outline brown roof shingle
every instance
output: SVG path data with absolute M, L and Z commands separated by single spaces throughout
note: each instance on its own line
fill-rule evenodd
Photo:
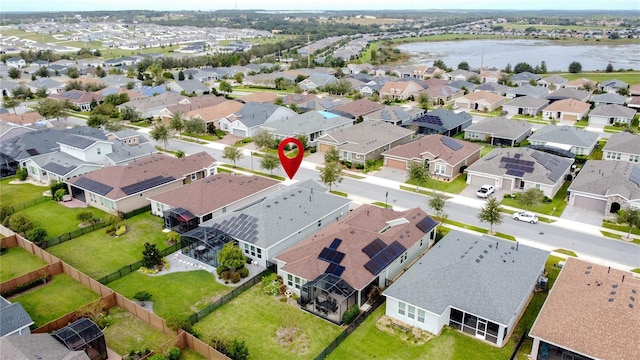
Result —
M 480 150 L 483 146 L 464 141 L 450 138 L 452 142 L 460 144 L 462 147 L 456 150 L 446 145 L 442 138 L 449 138 L 441 134 L 432 134 L 402 145 L 397 146 L 383 153 L 383 156 L 389 156 L 404 159 L 402 160 L 423 159 L 422 154 L 428 153 L 432 155 L 428 158 L 440 160 L 452 166 L 454 166 L 474 153 Z
M 355 117 L 362 116 L 384 108 L 384 105 L 379 103 L 374 102 L 367 99 L 359 99 L 337 107 L 334 110 L 342 112 L 347 113 Z

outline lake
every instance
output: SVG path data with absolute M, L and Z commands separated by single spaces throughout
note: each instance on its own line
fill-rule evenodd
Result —
M 432 64 L 434 60 L 442 59 L 448 67 L 456 68 L 461 61 L 466 61 L 471 68 L 479 68 L 482 60 L 483 67 L 494 67 L 504 69 L 509 62 L 513 68 L 518 62 L 525 62 L 534 67 L 545 60 L 548 71 L 568 71 L 568 65 L 575 60 L 581 63 L 583 71 L 598 70 L 604 70 L 610 62 L 616 68 L 640 70 L 640 44 L 606 45 L 597 44 L 590 40 L 591 44 L 564 43 L 542 40 L 510 39 L 512 40 L 471 40 L 428 42 L 402 44 L 397 47 L 403 52 L 410 54 L 412 63 L 417 64 Z

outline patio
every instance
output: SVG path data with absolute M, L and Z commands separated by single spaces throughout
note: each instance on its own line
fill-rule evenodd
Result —
M 219 265 L 217 255 L 224 245 L 235 240 L 223 232 L 214 228 L 204 227 L 198 227 L 181 235 L 181 240 L 183 245 L 182 254 L 209 266 L 215 268 Z
M 328 320 L 338 325 L 342 323 L 343 314 L 352 306 L 356 303 L 356 291 L 345 281 L 341 278 L 333 274 L 325 273 L 314 280 L 303 285 L 299 302 L 302 309 Z
M 541 342 L 539 350 L 537 356 L 537 360 L 592 360 L 591 358 L 585 357 L 577 354 L 573 352 L 547 343 Z

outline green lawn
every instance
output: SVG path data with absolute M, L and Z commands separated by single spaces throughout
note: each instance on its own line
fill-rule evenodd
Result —
M 202 340 L 208 341 L 215 336 L 223 338 L 244 340 L 249 349 L 250 359 L 312 359 L 341 333 L 341 328 L 304 311 L 297 306 L 284 303 L 273 297 L 264 295 L 260 285 L 256 285 L 209 315 L 193 327 L 202 334 Z M 276 332 L 282 328 L 295 328 L 300 331 L 291 343 L 281 344 L 277 341 Z M 358 355 L 354 358 L 363 358 Z
M 35 227 L 40 227 L 46 230 L 48 235 L 47 238 L 52 238 L 79 229 L 78 225 L 82 222 L 75 218 L 78 213 L 88 210 L 92 212 L 96 218 L 106 219 L 107 214 L 99 209 L 91 207 L 83 208 L 68 208 L 55 201 L 46 201 L 46 202 L 15 212 L 22 214 L 27 215 Z M 51 221 L 53 216 L 55 216 L 55 221 Z
M 98 294 L 89 289 L 65 274 L 59 274 L 54 277 L 47 284 L 10 299 L 11 302 L 19 302 L 31 317 L 35 323 L 35 327 L 41 326 L 81 307 L 99 298 Z
M 449 360 L 466 359 L 509 359 L 522 333 L 532 325 L 548 293 L 541 292 L 535 294 L 519 323 L 515 329 L 508 342 L 503 348 L 497 348 L 446 326 L 440 335 L 422 345 L 410 345 L 396 336 L 380 330 L 376 327 L 377 320 L 385 314 L 385 304 L 381 305 L 364 323 L 330 354 L 329 359 L 445 359 Z M 560 270 L 552 265 L 563 259 L 555 257 L 549 257 L 546 268 L 549 272 L 549 283 L 551 287 Z M 525 353 L 530 352 L 532 342 L 528 339 L 528 348 L 520 351 L 518 359 L 526 359 Z
M 182 360 L 206 360 L 206 358 L 193 350 L 192 350 L 188 348 L 185 348 L 181 350 L 181 352 L 180 357 L 177 359 Z
M 42 197 L 43 192 L 49 189 L 48 187 L 38 186 L 26 183 L 24 184 L 9 184 L 10 181 L 16 180 L 15 176 L 0 180 L 0 204 L 4 206 L 5 205 L 12 206 L 20 204 Z
M 170 348 L 169 344 L 173 344 L 173 337 L 165 334 L 161 331 L 145 323 L 129 313 L 118 307 L 112 307 L 109 311 L 110 323 L 103 331 L 109 348 L 121 355 L 127 355 L 131 351 L 138 351 L 146 349 L 154 350 L 158 350 Z
M 421 182 L 419 190 L 434 190 L 449 193 L 458 194 L 464 190 L 467 186 L 466 181 L 464 175 L 459 175 L 453 180 L 449 182 L 442 181 L 433 179 L 430 179 L 425 182 Z M 416 184 L 416 182 L 412 180 L 407 180 L 406 183 L 415 186 Z M 415 187 L 414 188 L 411 190 L 415 190 Z
M 230 288 L 217 282 L 214 275 L 203 270 L 176 272 L 158 276 L 145 275 L 139 272 L 135 272 L 109 283 L 109 287 L 130 299 L 139 291 L 146 291 L 152 294 L 153 309 L 156 314 L 166 319 L 175 318 L 186 318 L 193 313 L 198 311 L 224 294 L 228 292 Z
M 6 253 L 0 256 L 0 283 L 41 268 L 47 265 L 45 261 L 18 246 L 7 249 Z
M 143 213 L 121 222 L 129 227 L 129 232 L 117 238 L 107 235 L 103 228 L 47 249 L 51 253 L 86 274 L 96 279 L 100 278 L 118 270 L 122 267 L 141 260 L 144 243 L 149 242 L 157 245 L 158 249 L 169 247 L 165 244 L 166 234 L 162 232 L 163 220 L 148 213 Z
M 496 148 L 496 147 L 487 143 L 482 143 L 483 147 L 481 150 L 481 158 L 483 157 Z
M 569 80 L 573 80 L 581 78 L 586 78 L 597 82 L 601 82 L 609 80 L 616 79 L 627 83 L 631 85 L 640 83 L 640 72 L 613 72 L 609 73 L 603 72 L 582 72 L 580 73 L 561 73 L 556 75 L 561 76 Z
M 530 207 L 530 211 L 542 214 L 553 216 L 560 216 L 568 204 L 565 200 L 568 188 L 570 184 L 569 182 L 565 182 L 550 203 L 540 203 L 536 205 Z M 522 208 L 522 206 L 519 202 L 517 198 L 512 199 L 512 198 L 505 196 L 501 202 L 502 205 L 509 206 L 517 208 Z

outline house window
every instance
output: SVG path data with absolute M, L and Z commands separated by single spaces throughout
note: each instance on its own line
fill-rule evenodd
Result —
M 256 253 L 258 258 L 261 259 L 262 257 L 262 250 L 260 248 L 256 248 Z
M 291 287 L 293 287 L 293 275 L 289 274 L 287 276 L 287 285 Z
M 194 181 L 197 179 L 197 175 L 198 174 L 194 173 L 192 174 L 191 175 L 191 180 Z
M 245 242 L 244 246 L 245 250 L 244 248 L 245 255 L 246 254 L 248 255 L 250 252 L 250 248 L 248 243 L 247 245 Z
M 422 247 L 423 245 L 423 239 L 421 239 L 419 243 L 419 247 Z
M 400 262 L 401 264 L 405 261 L 407 260 L 407 254 L 409 253 L 405 252 L 404 254 L 400 256 Z
M 99 148 L 95 149 L 97 150 L 97 155 L 100 155 L 101 153 L 101 149 Z
M 434 173 L 434 174 L 439 175 L 445 175 L 446 173 L 446 165 L 442 164 L 435 164 Z
M 210 213 L 208 214 L 204 216 L 203 215 L 202 221 L 204 221 L 202 222 L 207 221 L 212 219 L 212 213 Z
M 411 305 L 409 305 L 408 308 L 408 317 L 411 319 L 415 319 L 415 307 Z
M 418 309 L 418 319 L 417 317 L 418 322 L 423 323 L 425 322 L 425 311 L 420 309 Z
M 636 163 L 640 162 L 640 155 L 630 155 L 629 160 L 631 162 L 636 162 Z
M 319 227 L 323 226 L 322 225 L 322 220 L 318 220 L 317 225 Z
M 406 304 L 402 302 L 399 302 L 398 305 L 398 314 L 402 316 L 405 316 L 406 314 Z
M 301 287 L 301 279 L 299 277 L 295 277 L 294 280 L 295 284 L 295 288 L 298 289 L 302 288 Z

